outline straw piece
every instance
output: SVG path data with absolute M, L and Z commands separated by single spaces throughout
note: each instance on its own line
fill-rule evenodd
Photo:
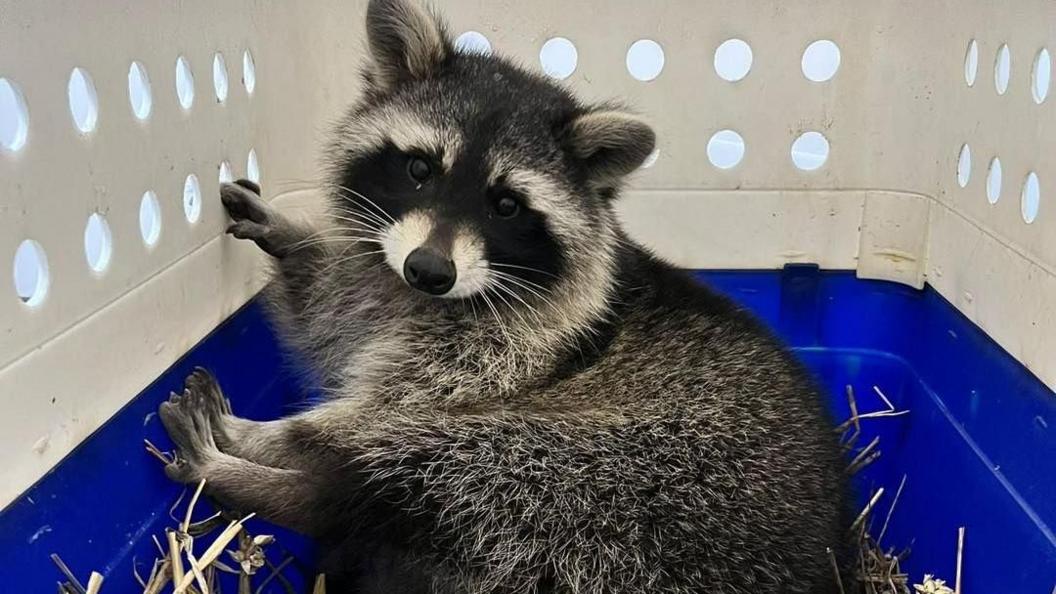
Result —
M 202 479 L 199 483 L 197 488 L 188 506 L 183 524 L 181 526 L 181 532 L 188 533 L 192 515 L 197 502 L 205 486 L 205 479 Z
M 93 571 L 90 576 L 86 588 L 86 594 L 99 594 L 104 579 L 102 575 Z
M 958 529 L 958 537 L 957 560 L 956 567 L 955 590 L 955 594 L 962 594 L 962 574 L 963 552 L 966 528 L 963 526 Z
M 281 571 L 294 560 L 294 556 L 288 556 L 277 566 L 273 566 L 268 562 L 268 566 L 272 569 L 271 573 L 263 580 L 256 590 L 256 594 L 262 594 L 266 586 L 274 579 L 278 578 L 286 590 L 290 591 L 292 587 L 290 583 L 281 575 Z
M 882 541 L 895 508 L 905 485 L 908 476 L 904 474 L 901 480 L 891 505 L 885 518 L 883 526 L 876 540 L 878 546 Z
M 165 587 L 171 580 L 170 562 L 167 558 L 161 561 L 160 565 L 156 565 L 155 571 L 143 591 L 143 594 L 160 594 Z
M 53 562 L 68 581 L 71 588 L 78 594 L 86 594 L 86 590 L 66 564 L 62 560 L 58 555 L 53 553 L 49 556 Z
M 165 465 L 169 465 L 174 461 L 171 455 L 159 448 L 149 440 L 144 439 L 145 447 L 146 451 Z
M 840 594 L 846 594 L 842 581 L 842 579 L 837 561 L 834 553 L 831 547 L 827 547 L 826 551 L 829 557 L 832 567 L 836 582 L 838 586 Z M 321 574 L 317 579 L 317 587 L 318 585 L 318 578 L 324 577 Z M 313 594 L 320 594 L 317 592 L 313 592 Z
M 187 591 L 190 587 L 192 582 L 197 581 L 200 590 L 200 594 L 211 594 L 207 583 L 201 569 L 201 565 L 199 561 L 194 555 L 189 547 L 186 552 L 190 565 L 191 573 L 184 576 L 184 580 L 178 584 L 174 591 L 174 594 L 180 594 Z
M 881 497 L 884 492 L 884 488 L 879 488 L 865 507 L 851 525 L 850 531 L 853 533 L 858 526 L 866 519 Z
M 173 581 L 178 584 L 184 579 L 184 570 L 182 560 L 180 554 L 181 549 L 180 544 L 177 540 L 177 534 L 171 530 L 166 530 L 166 536 L 168 543 L 169 551 L 168 551 Z
M 195 574 L 201 574 L 201 567 L 206 567 L 215 561 L 220 555 L 228 544 L 241 532 L 244 522 L 256 515 L 250 514 L 240 520 L 229 525 L 205 551 L 199 559 L 193 559 L 188 549 L 187 554 L 191 562 L 191 567 Z M 189 574 L 184 576 L 183 580 L 177 584 L 175 594 L 182 594 L 190 586 L 196 576 Z

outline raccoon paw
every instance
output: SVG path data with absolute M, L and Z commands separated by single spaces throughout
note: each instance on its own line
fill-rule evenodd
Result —
M 182 394 L 172 393 L 168 401 L 161 404 L 159 408 L 159 416 L 170 437 L 178 449 L 175 461 L 166 467 L 166 474 L 174 480 L 186 483 L 196 482 L 204 478 L 206 468 L 220 453 L 213 436 L 208 401 L 212 396 L 203 379 L 212 377 L 196 371 L 187 382 Z
M 226 210 L 233 222 L 225 231 L 239 239 L 252 240 L 267 253 L 277 258 L 283 258 L 288 254 L 290 245 L 296 242 L 295 233 L 288 220 L 275 210 L 264 200 L 260 197 L 260 187 L 250 180 L 239 180 L 233 183 L 225 183 L 221 185 L 221 199 Z
M 198 395 L 200 404 L 208 418 L 215 444 L 221 452 L 229 452 L 232 442 L 229 432 L 230 425 L 235 418 L 229 399 L 223 393 L 215 377 L 202 367 L 196 367 L 185 383 L 188 391 Z
M 261 198 L 259 186 L 248 180 L 239 180 L 233 183 L 222 183 L 221 188 L 221 200 L 230 217 L 235 221 L 234 227 L 242 223 L 248 223 L 266 229 L 272 221 L 271 210 L 270 206 Z

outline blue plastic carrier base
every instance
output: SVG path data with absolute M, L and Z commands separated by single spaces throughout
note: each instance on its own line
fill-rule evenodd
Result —
M 849 417 L 845 389 L 852 386 L 860 413 L 887 408 L 875 390 L 882 392 L 905 416 L 863 420 L 861 445 L 879 436 L 881 457 L 857 476 L 861 502 L 878 487 L 886 489 L 876 515 L 881 522 L 904 476 L 905 484 L 882 543 L 886 547 L 913 547 L 903 566 L 915 581 L 930 573 L 954 580 L 958 527 L 967 527 L 963 569 L 966 593 L 1051 594 L 1056 579 L 1056 395 L 930 288 L 920 291 L 891 283 L 860 280 L 848 272 L 820 272 L 812 267 L 790 267 L 778 272 L 699 272 L 699 278 L 753 310 L 787 340 L 828 390 L 835 418 Z M 184 489 L 166 480 L 160 464 L 142 450 L 144 437 L 164 448 L 171 447 L 155 414 L 157 407 L 196 365 L 213 370 L 240 415 L 267 420 L 299 409 L 309 392 L 297 383 L 258 304 L 252 303 L 225 323 L 135 399 L 0 516 L 0 591 L 15 593 L 53 593 L 60 576 L 48 556 L 56 552 L 83 581 L 92 569 L 106 574 L 105 594 L 140 593 L 132 568 L 146 576 L 158 552 L 151 538 L 175 523 L 169 513 Z M 277 533 L 279 547 L 271 551 L 277 563 L 287 549 L 296 558 L 283 574 L 298 593 L 312 577 L 310 542 L 258 522 L 249 526 L 252 533 Z M 284 594 L 286 585 L 276 579 L 264 591 Z

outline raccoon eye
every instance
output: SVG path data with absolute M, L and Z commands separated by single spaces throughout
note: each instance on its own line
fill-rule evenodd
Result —
M 429 163 L 425 160 L 419 157 L 412 156 L 408 161 L 407 168 L 408 174 L 417 184 L 424 184 L 432 177 L 432 169 Z
M 507 195 L 499 198 L 495 204 L 495 211 L 500 217 L 507 218 L 511 218 L 517 215 L 520 209 L 520 204 L 516 199 Z

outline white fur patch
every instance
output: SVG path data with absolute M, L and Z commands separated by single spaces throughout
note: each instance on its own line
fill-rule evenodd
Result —
M 494 184 L 499 177 L 505 177 L 505 182 L 512 188 L 523 194 L 527 199 L 530 207 L 546 215 L 548 224 L 554 235 L 561 239 L 575 241 L 584 233 L 589 232 L 589 227 L 567 191 L 555 179 L 543 172 L 511 165 L 509 160 L 500 157 L 491 159 L 491 178 L 488 184 Z
M 462 137 L 457 130 L 435 126 L 425 122 L 419 114 L 393 107 L 383 107 L 357 118 L 352 119 L 344 123 L 341 132 L 341 150 L 360 156 L 380 149 L 389 141 L 403 152 L 420 151 L 429 153 L 438 152 L 442 154 L 442 164 L 445 171 L 449 171 L 462 149 Z
M 483 240 L 476 234 L 460 228 L 454 238 L 451 257 L 457 270 L 456 283 L 448 293 L 442 296 L 450 298 L 466 298 L 481 292 L 490 282 L 488 263 L 485 257 Z
M 419 211 L 412 211 L 387 229 L 382 239 L 382 243 L 386 262 L 398 275 L 406 281 L 403 272 L 404 264 L 409 254 L 423 244 L 427 239 L 433 227 L 433 221 L 426 213 Z
M 455 299 L 468 297 L 480 292 L 491 282 L 488 263 L 484 256 L 483 240 L 471 231 L 461 228 L 455 233 L 451 248 L 451 254 L 444 254 L 453 261 L 456 269 L 456 280 L 454 286 L 446 293 L 438 297 Z M 432 218 L 427 212 L 413 211 L 387 230 L 382 241 L 386 263 L 406 282 L 403 271 L 405 261 L 411 252 L 425 244 L 435 224 Z

